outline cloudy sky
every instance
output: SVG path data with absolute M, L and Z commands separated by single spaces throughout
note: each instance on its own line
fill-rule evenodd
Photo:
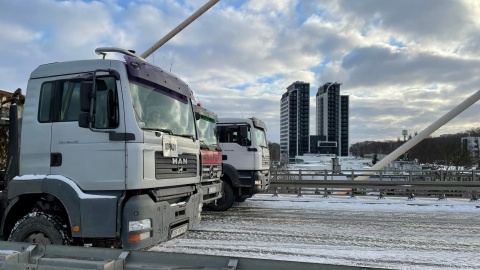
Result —
M 319 86 L 326 82 L 342 82 L 341 93 L 350 96 L 350 143 L 368 140 L 395 140 L 400 137 L 402 128 L 419 132 L 480 88 L 480 1 L 472 0 L 340 0 L 336 1 L 256 0 L 222 0 L 210 10 L 149 57 L 149 61 L 176 74 L 188 83 L 203 106 L 214 111 L 221 117 L 249 117 L 254 115 L 267 123 L 269 141 L 279 142 L 279 121 L 280 99 L 287 86 L 298 79 L 311 84 L 310 133 L 315 135 L 315 94 Z M 14 0 L 0 0 L 0 88 L 12 91 L 19 87 L 25 89 L 30 72 L 42 63 L 81 59 L 98 58 L 94 51 L 96 47 L 111 46 L 132 49 L 142 53 L 206 2 L 202 0 L 102 0 L 94 1 Z M 479 105 L 474 105 L 433 135 L 459 132 L 480 126 Z

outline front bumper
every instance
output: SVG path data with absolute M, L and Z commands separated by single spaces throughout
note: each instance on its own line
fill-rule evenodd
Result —
M 166 201 L 154 202 L 150 196 L 145 194 L 131 197 L 124 205 L 122 219 L 122 234 L 121 236 L 123 248 L 131 250 L 149 247 L 168 240 L 171 238 L 171 232 L 178 228 L 184 228 L 185 225 L 188 229 L 195 228 L 200 222 L 202 194 L 201 188 L 197 185 L 196 192 L 181 202 L 171 204 Z M 149 219 L 151 220 L 151 228 L 148 228 L 136 231 L 129 232 L 129 221 L 135 221 Z M 149 235 L 148 238 L 135 242 L 129 241 L 129 237 L 135 234 Z
M 253 189 L 254 193 L 259 193 L 268 189 L 270 182 L 270 174 L 269 170 L 265 170 L 263 171 L 255 171 L 254 174 L 254 187 Z
M 222 189 L 222 181 L 218 179 L 219 180 L 203 182 L 201 183 L 203 196 L 203 203 L 206 204 L 211 203 L 219 199 L 223 196 Z

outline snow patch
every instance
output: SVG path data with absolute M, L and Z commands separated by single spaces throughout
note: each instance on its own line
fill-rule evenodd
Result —
M 66 183 L 72 187 L 76 192 L 78 195 L 80 199 L 114 199 L 118 198 L 116 196 L 100 195 L 89 194 L 85 193 L 77 186 L 75 182 L 68 178 L 64 176 L 60 175 L 36 175 L 30 174 L 32 175 L 26 175 L 14 177 L 13 180 L 17 181 L 34 180 L 47 179 L 45 178 L 59 180 Z
M 46 175 L 40 175 L 28 174 L 30 175 L 26 175 L 18 176 L 14 177 L 13 180 L 37 180 L 44 179 L 48 176 Z
M 18 251 L 12 250 L 0 250 L 0 255 L 9 255 L 19 253 Z

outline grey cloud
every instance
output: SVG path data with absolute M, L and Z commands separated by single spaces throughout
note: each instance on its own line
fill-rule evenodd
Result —
M 365 26 L 376 23 L 388 30 L 392 30 L 414 38 L 420 41 L 424 38 L 431 37 L 438 39 L 449 39 L 462 37 L 465 31 L 469 30 L 468 25 L 472 25 L 472 17 L 470 17 L 468 7 L 461 1 L 437 0 L 410 0 L 394 1 L 372 0 L 357 1 L 339 0 L 339 12 L 350 12 L 357 17 L 365 18 Z
M 400 85 L 420 83 L 425 83 L 429 84 L 438 83 L 453 83 L 471 79 L 480 71 L 480 60 L 474 59 L 466 59 L 443 56 L 424 52 L 416 53 L 405 50 L 392 51 L 389 47 L 370 46 L 368 47 L 361 47 L 353 50 L 343 58 L 342 67 L 349 72 L 349 76 L 348 83 L 357 87 L 361 86 L 366 87 L 376 87 L 384 85 Z

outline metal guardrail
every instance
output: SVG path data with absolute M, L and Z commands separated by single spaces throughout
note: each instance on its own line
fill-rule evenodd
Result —
M 382 269 L 366 267 L 335 265 L 273 260 L 246 258 L 233 258 L 225 256 L 219 256 L 142 251 L 129 251 L 114 249 L 71 246 L 63 246 L 8 242 L 0 241 L 0 269 L 58 270 L 63 269 L 67 270 L 80 269 L 129 270 L 162 269 L 166 270 L 171 269 L 237 270 L 255 269 L 278 270 L 302 269 L 309 270 L 351 270 Z
M 368 174 L 369 170 L 353 171 L 345 171 L 339 172 L 324 170 L 320 171 L 310 170 L 306 171 L 298 170 L 278 170 L 272 172 L 272 179 L 268 193 L 279 194 L 292 194 L 304 195 L 311 194 L 322 195 L 327 198 L 331 193 L 340 194 L 347 194 L 351 196 L 362 195 L 377 195 L 382 199 L 385 195 L 406 196 L 412 199 L 417 196 L 438 196 L 439 200 L 449 197 L 468 197 L 473 201 L 477 201 L 480 190 L 480 171 L 474 171 L 398 171 L 389 173 L 381 172 L 371 177 L 370 180 L 355 180 L 356 177 Z

